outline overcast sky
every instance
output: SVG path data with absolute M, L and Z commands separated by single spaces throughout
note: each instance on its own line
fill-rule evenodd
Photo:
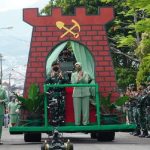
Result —
M 5 78 L 5 74 L 8 74 L 12 68 L 18 69 L 16 70 L 23 73 L 25 73 L 24 69 L 27 63 L 27 61 L 31 37 L 32 27 L 27 24 L 28 23 L 23 22 L 23 8 L 39 8 L 39 10 L 45 6 L 47 3 L 48 5 L 49 0 L 0 0 L 0 54 L 2 54 L 4 59 L 3 64 L 3 78 Z

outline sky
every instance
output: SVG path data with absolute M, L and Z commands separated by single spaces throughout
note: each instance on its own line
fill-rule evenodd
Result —
M 28 59 L 28 55 L 30 47 L 30 43 L 32 30 L 32 27 L 23 21 L 23 8 L 39 8 L 39 12 L 46 4 L 48 4 L 49 0 L 0 0 L 0 52 L 3 56 L 3 81 L 8 80 L 9 76 L 11 76 L 12 85 L 15 80 L 12 79 L 15 78 L 19 78 L 20 80 L 24 78 L 25 74 L 27 61 Z

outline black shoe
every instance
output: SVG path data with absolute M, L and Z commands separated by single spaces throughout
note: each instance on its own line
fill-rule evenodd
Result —
M 145 136 L 145 138 L 150 138 L 150 135 L 146 135 L 148 136 Z
M 140 132 L 142 131 L 138 130 L 134 132 L 133 135 L 134 136 L 138 136 L 142 133 Z
M 140 136 L 139 134 L 139 137 L 144 137 L 148 136 L 148 130 L 143 130 L 143 132 Z
M 144 134 L 140 134 L 139 137 L 142 138 L 146 136 Z
M 129 132 L 130 135 L 133 135 L 135 133 L 133 132 Z
M 138 136 L 142 138 L 148 136 L 148 134 L 144 134 L 144 133 Z
M 132 135 L 134 136 L 138 136 L 142 134 L 140 132 L 136 132 Z

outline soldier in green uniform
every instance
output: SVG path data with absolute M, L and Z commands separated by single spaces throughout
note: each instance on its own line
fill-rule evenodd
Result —
M 16 97 L 15 96 L 11 96 L 11 102 L 8 103 L 8 111 L 10 118 L 10 122 L 12 126 L 15 126 L 17 122 L 18 117 L 18 113 L 15 111 L 17 110 L 19 106 L 17 100 L 16 102 Z
M 142 134 L 138 136 L 141 137 L 147 137 L 148 135 L 148 131 L 146 121 L 146 105 L 145 107 L 147 97 L 145 96 L 147 95 L 146 88 L 146 84 L 141 84 L 142 90 L 141 96 L 138 100 L 138 107 L 137 105 L 138 109 L 138 114 L 139 118 L 140 126 L 142 130 Z
M 63 125 L 65 120 L 65 90 L 64 88 L 54 87 L 50 87 L 47 92 L 50 93 L 47 95 L 48 99 L 48 112 L 50 117 L 49 118 L 49 123 L 52 125 Z M 58 62 L 56 61 L 55 60 L 52 64 L 52 69 L 49 76 L 46 80 L 45 83 L 48 84 L 63 84 L 68 83 L 68 82 L 63 75 L 62 71 L 60 70 L 60 66 Z
M 127 106 L 128 104 L 128 112 L 127 110 L 128 115 L 128 119 L 129 123 L 132 123 L 130 124 L 135 123 L 135 118 L 134 120 L 135 112 L 134 112 L 136 105 L 136 98 L 137 94 L 136 89 L 134 84 L 130 84 L 128 88 L 127 87 L 126 95 L 129 96 L 129 100 Z
M 90 94 L 89 87 L 74 87 L 73 96 L 74 111 L 75 117 L 75 125 L 80 125 L 81 123 L 81 113 L 83 117 L 82 120 L 82 124 L 84 125 L 88 125 L 89 123 L 89 100 Z M 82 71 L 82 67 L 80 62 L 77 62 L 75 65 L 76 72 L 72 73 L 71 79 L 71 83 L 76 84 L 87 84 L 89 82 L 90 78 L 90 76 L 84 71 Z
M 2 85 L 0 85 L 0 144 L 4 144 L 1 142 L 2 128 L 3 124 L 3 120 L 5 109 L 5 105 L 7 104 L 8 100 L 8 98 L 6 92 L 2 87 Z
M 149 131 L 150 129 L 150 75 L 147 79 L 147 93 L 148 93 L 147 106 L 146 110 L 147 116 L 147 121 Z

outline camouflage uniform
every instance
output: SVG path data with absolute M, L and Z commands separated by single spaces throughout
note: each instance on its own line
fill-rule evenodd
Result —
M 138 97 L 136 97 L 134 101 L 133 112 L 133 116 L 134 122 L 137 126 L 135 132 L 132 134 L 135 136 L 137 136 L 141 134 L 140 127 L 139 117 L 139 113 L 137 112 L 139 112 L 138 105 Z
M 135 100 L 132 98 L 129 102 L 128 114 L 129 122 L 129 123 L 133 124 L 131 123 L 135 123 L 134 116 L 134 112 L 136 104 L 135 105 Z
M 48 89 L 48 93 L 50 94 L 47 95 L 48 99 L 48 104 L 49 108 L 48 106 L 49 111 L 48 109 L 49 114 L 50 118 L 49 116 L 49 123 L 52 125 L 58 125 L 58 124 L 60 125 L 64 123 L 65 111 L 65 89 L 61 87 L 51 87 Z M 48 84 L 64 84 L 68 82 L 66 79 L 61 76 L 59 76 L 59 74 L 54 75 L 48 78 L 45 83 Z
M 150 86 L 147 87 L 147 92 L 148 94 L 146 96 L 145 104 L 146 118 L 145 116 L 146 120 L 146 126 L 147 130 L 150 130 Z M 149 138 L 150 136 L 149 134 L 148 136 L 145 136 Z
M 142 130 L 142 134 L 138 136 L 140 137 L 144 137 L 148 136 L 147 124 L 146 119 L 146 102 L 147 96 L 144 95 L 146 94 L 144 89 L 142 96 L 141 94 L 141 98 L 139 98 L 138 105 L 138 112 L 139 118 L 140 126 Z

